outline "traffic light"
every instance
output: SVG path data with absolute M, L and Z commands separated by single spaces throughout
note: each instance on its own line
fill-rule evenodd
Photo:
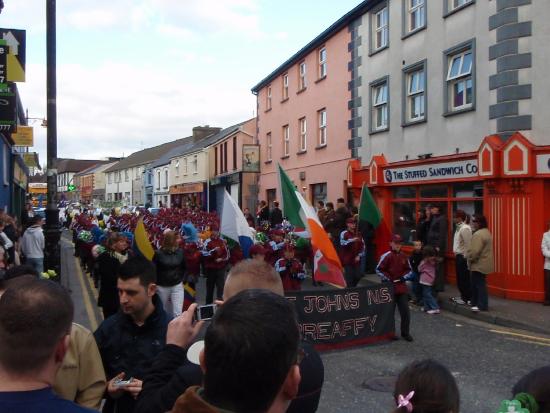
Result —
M 74 191 L 76 190 L 76 186 L 73 184 L 69 184 L 67 187 L 67 191 L 70 192 Z

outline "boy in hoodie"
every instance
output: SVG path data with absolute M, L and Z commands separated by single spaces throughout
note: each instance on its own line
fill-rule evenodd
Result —
M 35 269 L 40 274 L 45 271 L 43 263 L 44 259 L 44 253 L 45 241 L 42 229 L 43 222 L 43 218 L 39 216 L 35 216 L 30 219 L 30 226 L 24 233 L 21 242 L 21 249 L 23 254 L 26 258 L 26 263 Z

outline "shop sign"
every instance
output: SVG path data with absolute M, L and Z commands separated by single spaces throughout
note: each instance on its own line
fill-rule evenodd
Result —
M 386 168 L 384 172 L 384 183 L 398 183 L 424 181 L 443 180 L 451 180 L 463 178 L 469 178 L 478 177 L 478 168 L 477 159 L 458 161 L 420 165 L 398 168 Z
M 14 82 L 25 82 L 26 45 L 26 31 L 17 29 L 0 28 L 0 37 L 9 47 L 9 53 L 7 57 L 7 80 Z
M 536 156 L 537 162 L 537 173 L 540 174 L 550 174 L 550 154 L 541 154 Z
M 31 147 L 34 145 L 33 138 L 33 127 L 18 125 L 16 133 L 12 133 L 12 139 L 14 142 L 15 146 Z
M 183 184 L 172 186 L 169 191 L 169 193 L 173 195 L 178 194 L 198 193 L 202 193 L 203 191 L 203 183 L 196 183 L 194 184 Z
M 243 145 L 242 150 L 242 172 L 255 172 L 260 173 L 260 149 L 258 145 Z
M 220 176 L 214 178 L 210 180 L 210 186 L 227 185 L 236 184 L 240 183 L 240 175 L 239 173 L 235 173 L 230 175 Z
M 27 185 L 27 176 L 25 172 L 20 166 L 20 165 L 15 162 L 14 165 L 14 182 L 21 187 L 25 189 L 26 189 Z

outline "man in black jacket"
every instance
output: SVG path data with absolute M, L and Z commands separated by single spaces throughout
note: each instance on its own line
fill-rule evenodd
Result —
M 270 212 L 270 222 L 271 228 L 275 228 L 278 225 L 282 224 L 283 220 L 283 215 L 281 209 L 279 208 L 279 204 L 276 200 L 273 203 L 273 208 Z
M 441 260 L 438 263 L 436 269 L 436 278 L 433 286 L 434 292 L 440 292 L 444 290 L 445 278 L 444 258 L 447 247 L 447 237 L 448 225 L 446 216 L 441 214 L 439 205 L 433 203 L 430 210 L 431 216 L 429 229 L 427 233 L 427 245 L 433 246 Z
M 156 274 L 154 265 L 143 258 L 137 257 L 129 259 L 120 266 L 117 284 L 120 301 L 120 308 L 119 312 L 103 321 L 94 334 L 101 356 L 108 381 L 106 403 L 103 409 L 103 413 L 130 413 L 134 411 L 135 400 L 142 390 L 142 383 L 146 370 L 150 368 L 154 358 L 165 346 L 167 327 L 170 319 L 164 310 L 159 298 L 155 295 L 156 289 Z M 118 383 L 120 379 L 128 382 L 124 384 Z
M 148 372 L 144 380 L 143 389 L 139 397 L 135 413 L 163 413 L 171 410 L 176 400 L 189 387 L 195 385 L 201 385 L 203 376 L 199 366 L 190 362 L 187 358 L 187 351 L 190 345 L 196 338 L 202 323 L 192 323 L 192 316 L 197 304 L 193 304 L 190 308 L 179 317 L 170 322 L 168 328 L 166 346 L 156 358 L 152 367 Z M 262 261 L 252 260 L 247 260 L 241 262 L 231 269 L 225 284 L 223 298 L 227 300 L 242 291 L 249 289 L 265 289 L 282 296 L 284 293 L 281 280 L 279 276 L 270 265 Z M 286 413 L 308 413 L 317 411 L 324 378 L 324 368 L 322 360 L 319 355 L 309 343 L 302 342 L 302 347 L 305 356 L 300 364 L 301 380 L 298 393 Z

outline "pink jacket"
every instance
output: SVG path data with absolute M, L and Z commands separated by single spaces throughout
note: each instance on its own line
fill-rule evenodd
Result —
M 418 269 L 420 274 L 420 284 L 432 286 L 434 283 L 436 275 L 436 257 L 431 258 L 423 259 L 419 265 Z

